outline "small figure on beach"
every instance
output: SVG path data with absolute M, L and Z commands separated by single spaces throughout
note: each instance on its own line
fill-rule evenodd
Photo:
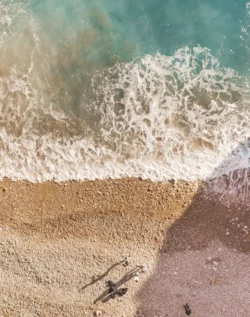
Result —
M 186 303 L 184 306 L 185 311 L 186 315 L 191 315 L 192 312 L 190 308 L 189 309 L 189 305 Z
M 118 296 L 123 296 L 127 293 L 128 289 L 129 288 L 121 288 L 117 290 L 116 293 Z
M 121 297 L 125 295 L 127 293 L 128 289 L 129 288 L 121 288 L 113 292 L 110 296 L 112 298 L 116 298 L 117 296 Z
M 105 283 L 108 288 L 109 286 L 109 293 L 112 293 L 114 290 L 116 285 L 113 281 L 109 280 L 110 281 L 106 281 L 106 283 Z
M 110 281 L 106 281 L 105 283 L 107 287 L 114 287 L 116 285 L 113 281 L 109 280 Z

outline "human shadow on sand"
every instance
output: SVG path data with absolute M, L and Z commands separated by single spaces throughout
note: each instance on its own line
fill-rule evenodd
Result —
M 90 286 L 94 285 L 94 284 L 103 279 L 109 274 L 109 272 L 117 266 L 123 263 L 125 261 L 123 260 L 121 261 L 120 261 L 114 264 L 109 268 L 102 274 L 92 278 L 92 281 L 87 284 L 86 284 L 80 288 L 80 291 L 82 291 L 89 287 Z
M 245 179 L 249 174 L 247 169 L 237 169 L 228 176 L 223 175 L 220 179 L 215 179 L 206 183 L 200 190 L 185 213 L 170 228 L 160 251 L 155 271 L 139 292 L 138 297 L 140 305 L 137 316 L 179 317 L 186 315 L 185 304 L 189 305 L 191 312 L 191 316 L 216 317 L 226 317 L 231 316 L 244 317 L 249 315 L 250 293 L 250 205 L 247 201 L 250 196 L 245 196 L 245 201 L 241 201 L 237 198 L 242 190 L 247 193 Z M 232 180 L 236 183 L 235 192 L 231 196 Z M 218 183 L 223 189 L 222 193 L 218 193 Z

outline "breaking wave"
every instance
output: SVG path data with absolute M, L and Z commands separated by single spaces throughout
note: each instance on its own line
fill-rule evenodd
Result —
M 0 177 L 8 177 L 15 180 L 24 179 L 34 182 L 53 180 L 57 181 L 130 177 L 148 178 L 154 181 L 163 181 L 171 179 L 198 180 L 226 177 L 233 180 L 234 172 L 240 170 L 247 171 L 249 167 L 250 151 L 250 116 L 249 79 L 232 69 L 221 66 L 218 58 L 214 57 L 209 49 L 200 46 L 179 48 L 171 57 L 159 53 L 138 55 L 138 46 L 128 39 L 119 40 L 119 44 L 126 50 L 126 58 L 114 54 L 112 48 L 116 46 L 110 32 L 111 25 L 107 14 L 100 9 L 95 17 L 99 22 L 89 22 L 71 36 L 71 29 L 64 33 L 64 38 L 56 43 L 44 30 L 31 13 L 29 6 L 18 3 L 1 1 L 0 8 L 3 14 L 0 20 L 1 37 L 0 42 Z M 94 54 L 97 47 L 103 47 L 101 57 Z M 244 178 L 247 183 L 248 177 L 246 171 Z

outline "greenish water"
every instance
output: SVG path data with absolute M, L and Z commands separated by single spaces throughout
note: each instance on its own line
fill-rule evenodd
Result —
M 160 0 L 147 0 L 131 1 L 127 0 L 91 1 L 82 0 L 76 1 L 33 1 L 31 3 L 31 9 L 34 16 L 53 40 L 58 43 L 68 36 L 73 36 L 89 27 L 96 31 L 101 38 L 91 47 L 93 55 L 108 63 L 112 61 L 113 55 L 118 55 L 121 60 L 127 61 L 139 54 L 154 54 L 158 52 L 166 55 L 170 55 L 183 46 L 194 47 L 198 45 L 209 48 L 214 56 L 219 57 L 223 66 L 236 68 L 237 70 L 244 71 L 249 63 L 249 52 L 248 48 L 249 40 L 246 33 L 241 30 L 245 27 L 247 29 L 249 21 L 249 14 L 246 0 L 238 0 L 218 1 L 212 0 L 195 0 L 191 1 L 177 0 L 170 0 L 166 1 Z
M 249 161 L 248 138 L 250 134 L 249 71 L 250 54 L 249 45 L 250 3 L 242 0 L 194 0 L 190 1 L 178 0 L 109 0 L 105 1 L 95 0 L 43 0 L 0 0 L 0 161 L 0 176 L 16 179 L 25 178 L 33 181 L 56 180 L 134 176 L 140 176 L 154 180 L 181 179 L 205 179 L 225 174 L 229 176 L 236 168 L 248 168 Z M 232 151 L 237 148 L 237 155 Z

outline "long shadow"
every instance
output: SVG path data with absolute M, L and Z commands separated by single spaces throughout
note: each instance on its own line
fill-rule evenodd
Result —
M 191 316 L 214 317 L 222 317 L 234 316 L 241 317 L 250 316 L 250 204 L 237 199 L 239 193 L 232 195 L 226 195 L 226 191 L 230 186 L 230 177 L 236 178 L 239 185 L 242 175 L 248 175 L 248 171 L 242 169 L 234 172 L 238 175 L 224 176 L 219 180 L 215 179 L 211 182 L 207 182 L 193 200 L 191 205 L 180 219 L 176 221 L 168 231 L 160 252 L 154 275 L 144 284 L 138 295 L 140 305 L 137 316 L 177 317 L 186 315 L 184 304 L 188 304 L 191 310 Z M 220 183 L 224 186 L 222 194 L 212 190 Z
M 82 291 L 88 287 L 95 284 L 96 283 L 101 280 L 105 278 L 109 273 L 109 272 L 117 266 L 123 263 L 125 261 L 123 260 L 121 261 L 120 261 L 114 264 L 102 274 L 97 276 L 97 278 L 93 278 L 92 281 L 80 288 L 80 291 Z
M 136 272 L 140 271 L 141 267 L 139 267 L 137 266 L 125 274 L 115 285 L 112 290 L 112 292 L 108 289 L 103 292 L 94 302 L 95 305 L 98 301 L 102 301 L 104 303 L 108 302 L 112 297 L 112 294 L 116 294 L 114 293 L 124 284 L 130 280 L 134 277 L 135 277 Z

